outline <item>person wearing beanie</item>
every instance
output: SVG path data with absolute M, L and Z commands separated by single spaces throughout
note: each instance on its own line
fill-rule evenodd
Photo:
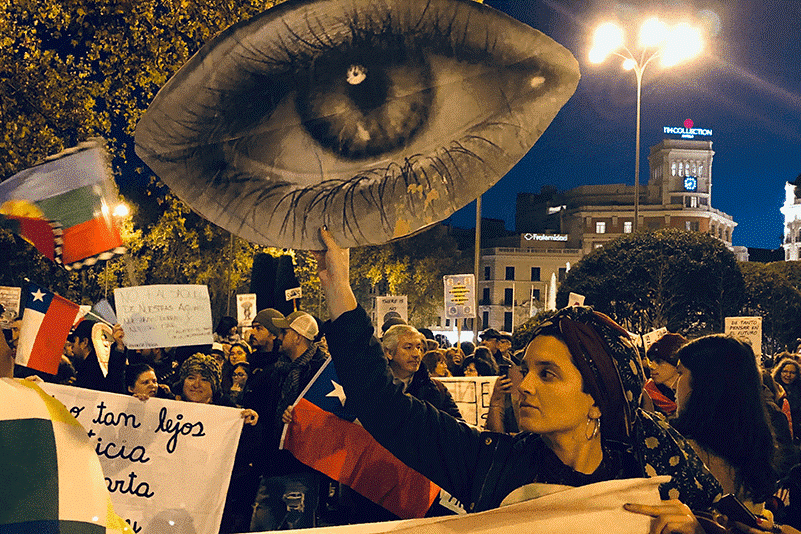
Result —
M 668 417 L 676 415 L 677 406 L 675 400 L 675 389 L 679 376 L 677 368 L 678 362 L 677 350 L 689 341 L 683 336 L 675 333 L 667 333 L 648 348 L 646 354 L 650 371 L 650 378 L 645 384 L 644 389 L 653 402 L 654 409 Z

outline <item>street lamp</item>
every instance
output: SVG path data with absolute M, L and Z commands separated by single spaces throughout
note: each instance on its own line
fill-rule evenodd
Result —
M 671 28 L 655 17 L 645 21 L 640 30 L 638 48 L 632 49 L 626 46 L 623 29 L 615 23 L 609 22 L 601 24 L 595 31 L 593 45 L 589 53 L 589 60 L 593 63 L 601 63 L 611 54 L 623 59 L 622 66 L 624 70 L 633 70 L 636 76 L 637 86 L 635 169 L 635 187 L 634 191 L 635 201 L 633 229 L 638 230 L 639 206 L 640 127 L 641 117 L 641 93 L 643 72 L 654 59 L 661 58 L 662 67 L 669 67 L 696 56 L 703 49 L 703 41 L 700 30 L 696 29 L 685 23 L 680 23 Z

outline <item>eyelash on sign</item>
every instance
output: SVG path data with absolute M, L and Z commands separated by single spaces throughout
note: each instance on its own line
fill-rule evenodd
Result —
M 326 223 L 341 245 L 375 244 L 415 232 L 453 213 L 485 191 L 525 154 L 572 92 L 578 80 L 577 63 L 568 52 L 534 30 L 471 0 L 430 0 L 426 2 L 343 0 L 336 2 L 286 2 L 249 21 L 238 24 L 204 47 L 160 92 L 136 129 L 137 154 L 185 201 L 214 223 L 259 244 L 297 248 L 319 248 L 317 228 Z

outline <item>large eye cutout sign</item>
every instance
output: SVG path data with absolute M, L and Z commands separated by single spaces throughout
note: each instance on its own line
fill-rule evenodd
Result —
M 469 0 L 319 0 L 289 1 L 230 28 L 201 49 L 160 91 L 136 128 L 136 152 L 174 192 L 208 220 L 248 240 L 265 245 L 303 249 L 322 249 L 317 230 L 325 223 L 342 246 L 377 244 L 408 235 L 447 217 L 490 188 L 530 149 L 577 87 L 579 66 L 571 53 L 545 35 L 493 9 Z

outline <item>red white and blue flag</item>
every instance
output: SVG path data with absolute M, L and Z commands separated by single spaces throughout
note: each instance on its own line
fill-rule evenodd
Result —
M 439 495 L 440 488 L 416 471 L 405 465 L 382 446 L 357 422 L 355 417 L 344 409 L 345 393 L 339 382 L 333 363 L 328 359 L 299 397 L 294 406 L 292 423 L 285 426 L 280 448 L 289 450 L 298 460 L 333 479 L 344 484 L 403 519 L 423 517 Z
M 29 282 L 27 289 L 27 295 L 15 360 L 17 364 L 49 374 L 56 374 L 69 332 L 80 309 L 79 305 Z

